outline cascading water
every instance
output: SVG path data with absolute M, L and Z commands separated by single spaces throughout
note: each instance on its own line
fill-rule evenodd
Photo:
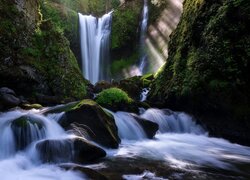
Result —
M 52 164 L 41 164 L 41 155 L 38 150 L 41 142 L 52 139 L 60 141 L 62 146 L 64 145 L 64 140 L 72 138 L 72 135 L 67 134 L 61 127 L 57 122 L 57 118 L 62 114 L 56 115 L 50 115 L 46 116 L 37 114 L 36 112 L 30 111 L 22 111 L 16 110 L 5 113 L 0 113 L 0 168 L 1 180 L 14 180 L 19 179 L 32 180 L 37 179 L 42 180 L 53 179 L 78 180 L 86 178 L 84 175 L 76 172 L 63 170 L 56 166 Z M 68 158 L 66 154 L 62 155 Z M 48 153 L 43 151 L 44 154 Z M 68 148 L 72 151 L 74 150 Z M 69 146 L 69 143 L 66 145 Z M 69 154 L 70 152 L 66 152 Z
M 144 73 L 147 62 L 147 58 L 148 58 L 146 53 L 145 50 L 146 46 L 145 48 L 145 39 L 147 30 L 148 22 L 148 5 L 147 0 L 144 0 L 144 3 L 142 17 L 141 27 L 140 38 L 140 45 L 139 43 L 140 49 L 140 53 L 139 70 L 139 74 L 137 75 L 142 75 Z
M 120 169 L 117 167 L 118 171 L 124 172 L 123 179 L 130 179 L 150 176 L 156 179 L 165 179 L 156 177 L 154 172 L 147 172 L 148 168 L 158 173 L 158 169 L 161 165 L 164 172 L 163 175 L 166 174 L 165 170 L 174 171 L 166 176 L 171 179 L 196 179 L 197 173 L 198 171 L 199 173 L 198 179 L 214 179 L 218 178 L 235 179 L 234 176 L 240 179 L 244 179 L 244 177 L 250 177 L 250 172 L 245 171 L 246 167 L 250 167 L 250 147 L 241 146 L 237 144 L 233 144 L 223 139 L 209 137 L 207 132 L 199 125 L 195 123 L 191 116 L 181 112 L 176 112 L 166 109 L 150 109 L 146 110 L 142 110 L 139 116 L 140 117 L 156 123 L 159 125 L 159 130 L 154 139 L 150 140 L 145 138 L 142 128 L 135 119 L 135 114 L 131 114 L 126 112 L 120 112 L 114 113 L 115 121 L 118 127 L 119 134 L 123 142 L 117 151 L 108 151 L 109 158 L 113 159 L 117 159 L 122 162 Z M 142 174 L 130 174 L 135 171 L 129 169 L 123 170 L 127 163 L 134 164 L 135 167 L 140 166 L 145 166 L 145 172 Z M 214 172 L 214 168 L 220 169 L 220 174 Z M 136 135 L 135 131 L 140 134 L 141 135 Z M 153 167 L 155 161 L 155 170 Z M 107 162 L 108 167 L 110 162 Z M 111 162 L 111 167 L 114 167 Z M 203 172 L 202 168 L 206 169 Z M 148 161 L 149 166 L 146 165 Z M 181 169 L 182 172 L 178 174 Z
M 109 63 L 110 39 L 111 28 L 112 18 L 112 12 L 104 15 L 100 18 L 97 18 L 90 15 L 83 15 L 79 13 L 80 30 L 82 62 L 82 69 L 84 77 L 94 84 L 100 80 L 108 80 L 109 76 L 108 67 Z

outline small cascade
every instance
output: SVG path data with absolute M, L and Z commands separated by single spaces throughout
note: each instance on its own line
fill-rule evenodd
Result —
M 159 131 L 162 133 L 182 133 L 201 134 L 205 134 L 205 132 L 201 126 L 195 123 L 192 118 L 188 115 L 184 113 L 174 112 L 170 110 L 166 109 L 165 110 L 155 109 L 149 109 L 142 114 L 141 113 L 141 117 L 156 123 L 159 125 Z
M 118 132 L 119 136 L 121 139 L 134 140 L 142 139 L 147 137 L 142 127 L 141 126 L 135 119 L 132 115 L 131 113 L 123 112 L 118 112 L 116 113 L 112 113 L 115 119 L 115 122 L 118 128 Z
M 104 15 L 100 18 L 97 18 L 90 15 L 83 15 L 79 13 L 80 31 L 80 36 L 82 60 L 82 67 L 83 75 L 86 79 L 90 80 L 90 82 L 94 84 L 100 80 L 109 80 L 109 75 L 108 68 L 110 56 L 109 52 L 110 50 L 110 38 L 112 18 L 112 12 Z
M 84 176 L 78 173 L 70 171 L 65 171 L 54 165 L 44 165 L 40 166 L 41 161 L 47 160 L 48 155 L 54 155 L 55 158 L 59 157 L 63 159 L 51 159 L 57 162 L 69 162 L 72 158 L 66 155 L 74 154 L 75 151 L 72 147 L 71 139 L 76 137 L 66 133 L 57 122 L 58 118 L 62 116 L 62 113 L 45 116 L 31 110 L 29 111 L 14 110 L 6 113 L 0 113 L 0 169 L 1 179 L 5 180 L 24 179 L 39 179 L 43 180 L 50 179 L 63 179 L 67 180 L 74 179 L 82 179 Z M 48 152 L 43 150 L 48 148 L 47 144 L 51 145 L 53 145 L 53 152 Z M 48 144 L 42 142 L 48 142 Z
M 149 94 L 149 88 L 143 88 L 140 96 L 140 101 L 142 102 L 146 100 L 147 98 L 148 92 Z

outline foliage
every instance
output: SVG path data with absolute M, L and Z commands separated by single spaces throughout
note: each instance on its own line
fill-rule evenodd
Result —
M 120 105 L 120 103 L 124 104 L 128 104 L 132 102 L 132 100 L 128 95 L 127 93 L 122 90 L 118 88 L 111 88 L 104 90 L 99 94 L 98 95 L 95 101 L 101 105 L 111 105 L 119 103 Z
M 124 46 L 130 45 L 131 46 L 132 45 L 131 42 L 136 42 L 137 38 L 136 36 L 137 28 L 139 24 L 140 10 L 140 6 L 138 5 L 134 5 L 136 6 L 129 6 L 125 8 L 121 8 L 114 11 L 113 13 L 112 32 L 112 49 L 116 48 L 120 48 Z
M 125 58 L 125 57 L 121 59 L 117 60 L 113 60 L 112 64 L 111 65 L 111 73 L 113 76 L 117 74 L 117 73 L 121 73 L 121 71 L 125 69 L 130 67 L 130 66 L 135 64 L 135 63 L 139 58 L 137 53 L 132 54 L 130 57 Z

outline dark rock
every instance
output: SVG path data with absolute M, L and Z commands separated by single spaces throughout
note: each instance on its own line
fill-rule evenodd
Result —
M 112 148 L 117 148 L 120 142 L 119 135 L 118 137 L 118 132 L 113 116 L 101 108 L 98 104 L 91 100 L 84 100 L 69 109 L 67 109 L 65 113 L 59 121 L 62 127 L 63 127 L 68 130 L 72 129 L 72 125 L 76 123 L 79 125 L 83 125 L 88 133 L 91 139 L 96 142 L 104 146 Z
M 153 138 L 158 130 L 159 129 L 159 125 L 158 124 L 148 120 L 135 115 L 133 115 L 134 119 L 139 123 L 145 132 L 148 138 Z
M 100 81 L 96 83 L 94 87 L 94 93 L 98 93 L 105 89 L 107 89 L 113 87 L 113 85 L 106 81 Z
M 126 92 L 127 92 L 130 97 L 136 100 L 139 100 L 140 98 L 140 96 L 143 86 L 141 79 L 141 76 L 133 76 L 135 77 L 128 78 L 120 81 L 119 85 L 119 89 L 120 88 Z
M 21 102 L 19 98 L 17 97 L 16 96 L 14 91 L 8 88 L 4 87 L 2 88 L 0 88 L 0 107 L 1 105 L 3 109 L 5 109 L 12 108 L 18 106 Z
M 6 87 L 2 87 L 1 89 L 0 87 L 0 94 L 10 94 L 16 96 L 16 94 L 13 90 Z
M 61 100 L 56 96 L 52 96 L 40 94 L 36 94 L 36 102 L 43 105 L 51 105 L 60 104 L 61 102 Z
M 76 138 L 51 140 L 44 140 L 36 144 L 36 148 L 38 151 L 40 155 L 41 160 L 44 162 L 52 162 L 56 163 L 61 162 L 67 162 L 69 161 L 79 163 L 86 163 L 95 161 L 106 156 L 106 152 L 104 150 L 97 146 L 84 139 L 75 137 Z
M 88 168 L 78 165 L 70 165 L 66 164 L 68 165 L 60 165 L 61 168 L 68 170 L 79 171 L 81 172 L 89 178 L 87 179 L 94 180 L 107 180 L 107 178 L 105 176 L 98 172 L 92 169 Z

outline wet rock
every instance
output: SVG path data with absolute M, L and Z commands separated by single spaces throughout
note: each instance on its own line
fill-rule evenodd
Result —
M 54 163 L 63 162 L 67 162 L 69 161 L 79 163 L 83 163 L 92 162 L 97 160 L 106 156 L 106 152 L 104 150 L 97 146 L 86 140 L 81 138 L 75 137 L 75 138 L 48 140 L 44 140 L 40 142 L 36 145 L 36 149 L 37 149 L 40 155 L 41 160 L 44 162 L 56 162 Z
M 148 120 L 135 115 L 133 115 L 134 119 L 140 124 L 146 134 L 148 138 L 153 138 L 158 130 L 159 129 L 159 125 L 158 124 Z
M 60 167 L 67 170 L 79 171 L 83 173 L 85 175 L 90 179 L 93 180 L 107 180 L 107 178 L 105 176 L 98 172 L 92 169 L 78 165 L 61 165 Z
M 107 112 L 100 106 L 95 102 L 91 100 L 83 100 L 74 106 L 66 110 L 65 114 L 63 115 L 59 121 L 62 127 L 63 127 L 67 130 L 72 130 L 74 126 L 71 125 L 76 124 L 78 125 L 76 126 L 83 126 L 88 133 L 90 138 L 94 141 L 106 147 L 113 148 L 117 148 L 120 142 L 120 139 L 118 135 L 118 130 L 115 123 L 113 116 Z
M 94 93 L 98 93 L 105 89 L 107 89 L 113 87 L 113 85 L 106 81 L 100 81 L 96 83 L 94 87 Z

